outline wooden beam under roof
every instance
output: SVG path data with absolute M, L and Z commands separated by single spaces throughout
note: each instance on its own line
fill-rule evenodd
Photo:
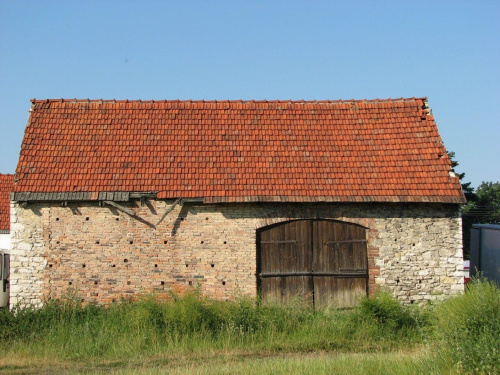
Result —
M 161 223 L 168 214 L 169 213 L 172 211 L 181 200 L 181 198 L 179 198 L 174 201 L 174 202 L 165 212 L 160 219 L 156 225 L 157 226 Z

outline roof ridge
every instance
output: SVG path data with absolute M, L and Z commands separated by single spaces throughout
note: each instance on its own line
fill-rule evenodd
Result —
M 196 100 L 186 99 L 188 100 L 174 99 L 148 100 L 136 99 L 132 100 L 126 99 L 119 100 L 115 99 L 76 99 L 66 99 L 62 98 L 58 99 L 30 99 L 31 103 L 49 103 L 53 102 L 66 103 L 146 103 L 144 104 L 151 103 L 239 103 L 243 104 L 258 103 L 266 103 L 271 104 L 275 103 L 312 104 L 328 104 L 351 103 L 366 103 L 389 102 L 401 102 L 421 100 L 427 100 L 427 97 L 414 97 L 408 98 L 400 97 L 402 98 L 370 99 L 339 99 L 333 100 L 329 99 L 321 100 L 290 100 L 292 99 L 284 100 L 277 99 L 275 100 L 269 100 L 265 99 L 259 100 L 252 99 L 248 100 L 239 99 L 207 100 L 202 99 Z

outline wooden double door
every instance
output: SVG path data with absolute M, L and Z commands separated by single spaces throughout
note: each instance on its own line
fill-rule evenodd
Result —
M 357 225 L 334 220 L 297 220 L 281 223 L 263 228 L 257 232 L 258 268 L 258 285 L 263 301 L 281 304 L 287 304 L 296 299 L 320 308 L 331 307 L 341 308 L 354 306 L 359 298 L 367 294 L 368 273 L 367 258 L 366 229 Z

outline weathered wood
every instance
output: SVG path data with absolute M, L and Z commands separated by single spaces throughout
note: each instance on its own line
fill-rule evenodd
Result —
M 202 198 L 182 198 L 181 202 L 182 204 L 189 203 L 203 203 L 204 201 L 204 199 Z
M 298 242 L 295 240 L 286 240 L 282 241 L 261 241 L 261 244 L 282 244 L 291 243 L 295 244 Z
M 136 216 L 134 212 L 123 206 L 112 201 L 111 201 L 106 200 L 106 201 L 102 202 L 108 205 L 110 205 L 123 212 L 131 216 Z
M 318 220 L 297 220 L 271 226 L 260 231 L 258 237 L 258 277 L 260 291 L 265 302 L 269 300 L 284 304 L 292 298 L 301 298 L 319 307 L 329 306 L 342 307 L 352 307 L 360 295 L 366 295 L 368 278 L 366 229 L 356 225 L 332 220 Z
M 167 209 L 160 219 L 156 225 L 157 227 L 164 219 L 176 206 L 181 200 L 181 198 L 177 198 L 174 203 Z
M 286 272 L 264 273 L 260 273 L 259 276 L 264 278 L 269 277 L 279 277 L 300 276 L 324 276 L 347 277 L 367 277 L 368 275 L 365 270 L 361 271 L 357 271 L 353 270 L 354 271 L 332 272 Z
M 158 193 L 146 193 L 136 192 L 132 193 L 127 193 L 126 194 L 129 194 L 130 199 L 131 198 L 135 198 L 135 199 L 144 197 L 147 198 L 156 198 L 157 194 Z M 125 194 L 125 193 L 121 193 L 124 194 Z
M 265 230 L 260 233 L 260 270 L 262 274 L 271 273 L 295 273 L 295 276 L 260 277 L 259 280 L 261 291 L 264 301 L 271 301 L 276 303 L 285 304 L 294 299 L 301 299 L 313 304 L 313 290 L 312 277 L 308 275 L 312 270 L 312 259 L 308 251 L 311 238 L 307 220 L 298 220 L 277 225 Z
M 357 240 L 353 240 L 335 241 L 330 241 L 326 243 L 329 245 L 335 244 L 348 243 L 365 243 L 368 241 L 365 239 L 359 239 Z

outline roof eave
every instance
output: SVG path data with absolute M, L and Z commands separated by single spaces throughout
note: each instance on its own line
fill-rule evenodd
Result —
M 462 204 L 466 203 L 465 197 L 461 196 L 347 196 L 244 196 L 214 196 L 202 197 L 184 196 L 177 197 L 170 196 L 165 192 L 82 192 L 50 192 L 46 193 L 24 192 L 12 192 L 9 199 L 13 201 L 46 202 L 77 201 L 127 201 L 131 199 L 143 198 L 141 197 L 165 200 L 180 198 L 187 202 L 191 200 L 208 204 L 219 203 L 245 203 L 268 202 L 307 203 L 316 202 L 357 203 L 433 203 Z

